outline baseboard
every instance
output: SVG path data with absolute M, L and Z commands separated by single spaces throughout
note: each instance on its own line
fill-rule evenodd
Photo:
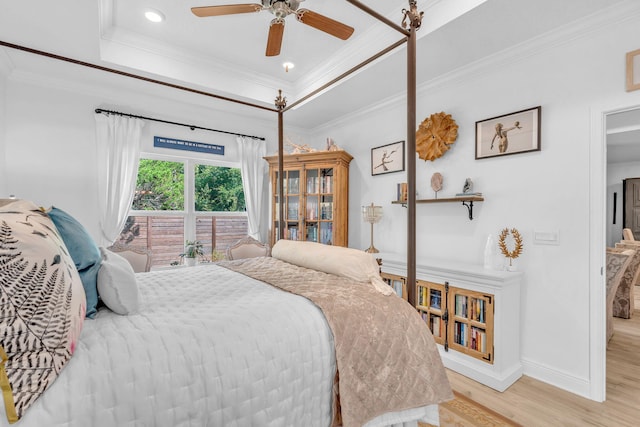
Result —
M 578 377 L 540 364 L 524 358 L 522 360 L 523 374 L 535 379 L 591 400 L 596 400 L 591 397 L 591 382 L 587 379 Z
M 523 375 L 523 369 L 521 365 L 516 365 L 504 370 L 504 372 L 498 372 L 497 367 L 475 359 L 460 353 L 453 351 L 445 352 L 442 346 L 438 346 L 439 348 L 443 363 L 445 367 L 492 388 L 500 392 L 504 391 L 515 382 Z

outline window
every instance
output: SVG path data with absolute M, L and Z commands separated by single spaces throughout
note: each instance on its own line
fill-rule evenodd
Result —
M 188 159 L 165 159 L 157 156 L 140 159 L 135 195 L 132 202 L 131 213 L 120 236 L 119 242 L 126 244 L 145 247 L 153 252 L 153 266 L 169 265 L 180 261 L 180 255 L 184 250 L 185 240 L 197 240 L 203 243 L 206 257 L 211 260 L 218 259 L 230 245 L 247 234 L 247 218 L 240 168 Z

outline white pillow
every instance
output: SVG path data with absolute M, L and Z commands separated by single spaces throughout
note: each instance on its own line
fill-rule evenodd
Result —
M 385 295 L 390 295 L 394 293 L 391 287 L 386 284 L 380 277 L 378 264 L 371 254 L 358 250 L 344 247 L 327 245 L 313 242 L 288 240 L 280 239 L 274 246 L 272 250 L 272 256 L 292 264 L 333 274 L 360 282 L 370 282 L 376 290 Z
M 98 293 L 105 305 L 114 312 L 121 315 L 125 315 L 137 312 L 139 303 L 139 294 L 135 274 L 132 267 L 128 261 L 123 257 L 100 246 L 100 250 L 102 257 L 102 263 L 98 273 L 97 285 Z

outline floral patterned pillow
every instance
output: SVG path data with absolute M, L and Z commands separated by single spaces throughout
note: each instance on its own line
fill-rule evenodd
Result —
M 10 423 L 19 420 L 27 409 L 55 380 L 74 352 L 86 313 L 86 301 L 83 286 L 74 264 L 55 226 L 43 210 L 28 201 L 17 200 L 0 203 L 0 318 L 3 326 L 0 335 L 0 385 L 2 389 L 7 417 Z

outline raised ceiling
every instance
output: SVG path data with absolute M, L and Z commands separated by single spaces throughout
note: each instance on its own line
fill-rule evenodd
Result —
M 271 107 L 278 90 L 282 89 L 291 103 L 402 38 L 398 32 L 368 15 L 345 0 L 305 0 L 301 6 L 354 27 L 354 35 L 346 42 L 296 21 L 294 16 L 287 17 L 281 55 L 266 58 L 265 51 L 269 23 L 273 16 L 267 11 L 237 15 L 199 18 L 191 13 L 190 7 L 242 3 L 248 1 L 220 0 L 137 0 L 57 1 L 31 0 L 10 3 L 2 7 L 0 18 L 0 40 L 217 94 Z M 418 85 L 425 84 L 490 56 L 510 49 L 611 10 L 627 1 L 599 0 L 418 0 L 418 8 L 425 12 L 422 28 L 418 31 Z M 405 60 L 404 45 L 290 113 L 298 126 L 310 129 L 387 99 L 402 95 L 405 90 Z M 408 0 L 361 0 L 364 4 L 400 25 Z M 16 69 L 35 66 L 28 54 L 5 48 L 5 54 Z M 163 23 L 151 23 L 143 17 L 148 8 L 159 10 L 167 17 Z M 295 68 L 286 73 L 282 65 L 286 60 L 295 63 Z

